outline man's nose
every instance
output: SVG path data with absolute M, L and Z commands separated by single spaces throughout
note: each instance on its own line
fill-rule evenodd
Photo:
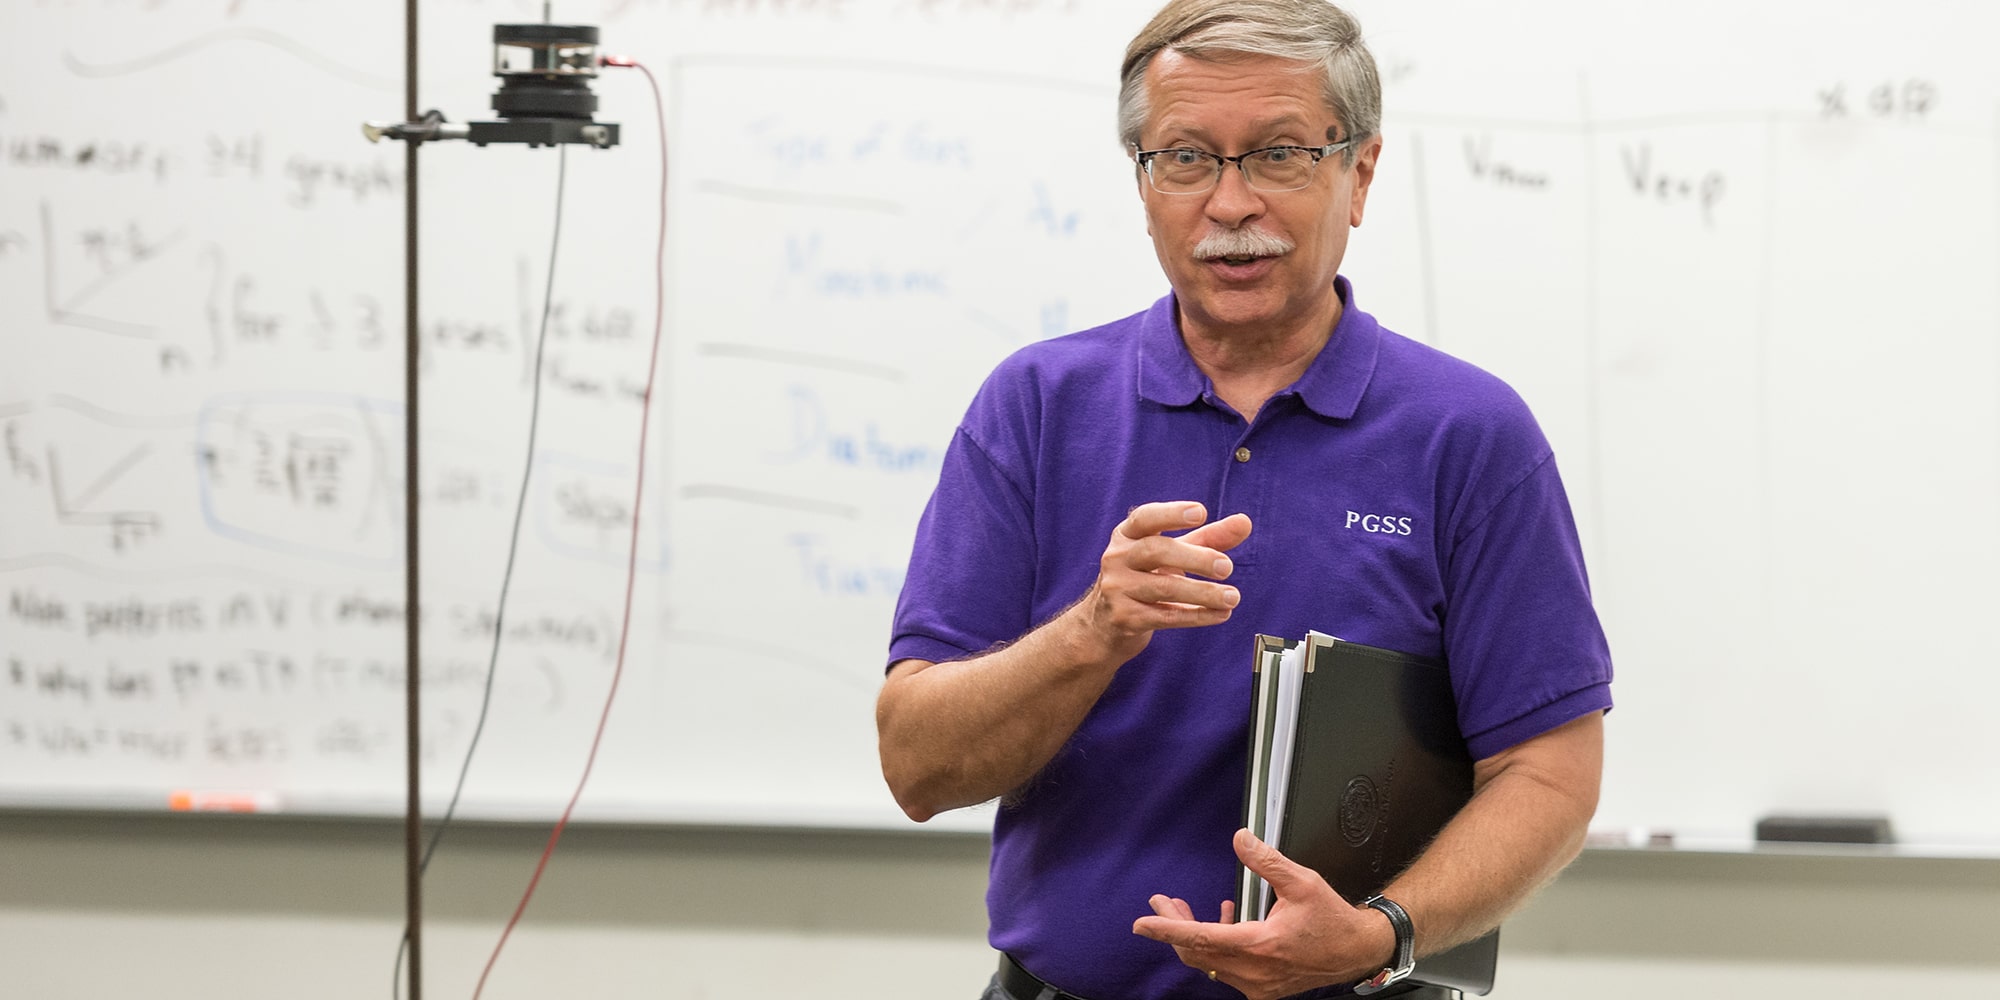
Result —
M 1215 187 L 1210 193 L 1205 208 L 1208 217 L 1227 228 L 1237 228 L 1261 214 L 1265 206 L 1259 194 L 1250 186 L 1240 163 L 1226 164 Z

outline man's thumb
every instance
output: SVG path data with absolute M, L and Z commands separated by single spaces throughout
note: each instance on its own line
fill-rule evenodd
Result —
M 1268 882 L 1276 895 L 1282 898 L 1291 894 L 1290 890 L 1312 881 L 1320 881 L 1320 876 L 1315 872 L 1290 860 L 1275 848 L 1259 839 L 1246 828 L 1236 832 L 1233 844 L 1236 854 L 1244 866 Z

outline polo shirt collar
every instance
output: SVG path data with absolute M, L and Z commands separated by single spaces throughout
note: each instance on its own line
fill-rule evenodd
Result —
M 1349 280 L 1337 275 L 1334 285 L 1343 303 L 1342 315 L 1329 341 L 1299 380 L 1283 392 L 1295 392 L 1309 409 L 1327 418 L 1346 419 L 1353 417 L 1374 371 L 1382 332 L 1374 318 L 1357 307 Z M 1142 317 L 1137 346 L 1138 393 L 1141 398 L 1167 406 L 1189 406 L 1213 390 L 1212 385 L 1188 352 L 1178 330 L 1176 296 L 1171 293 L 1156 302 Z

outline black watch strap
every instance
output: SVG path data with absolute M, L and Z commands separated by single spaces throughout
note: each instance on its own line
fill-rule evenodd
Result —
M 1395 945 L 1393 964 L 1354 986 L 1354 992 L 1359 995 L 1372 994 L 1409 976 L 1414 970 L 1414 930 L 1412 920 L 1402 906 L 1382 895 L 1377 895 L 1364 901 L 1361 905 L 1376 909 L 1388 917 L 1394 933 Z

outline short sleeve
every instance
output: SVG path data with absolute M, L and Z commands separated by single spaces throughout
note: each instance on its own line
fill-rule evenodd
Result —
M 1018 472 L 1009 472 L 962 427 L 946 450 L 938 484 L 919 522 L 908 571 L 895 613 L 888 663 L 913 658 L 934 662 L 963 658 L 1017 638 L 1030 629 L 1036 548 L 1029 501 Z
M 1586 714 L 1610 709 L 1611 656 L 1592 602 L 1575 523 L 1554 459 L 1548 456 L 1455 542 L 1446 567 L 1445 646 L 1459 703 L 1461 729 L 1475 758 L 1483 759 Z

